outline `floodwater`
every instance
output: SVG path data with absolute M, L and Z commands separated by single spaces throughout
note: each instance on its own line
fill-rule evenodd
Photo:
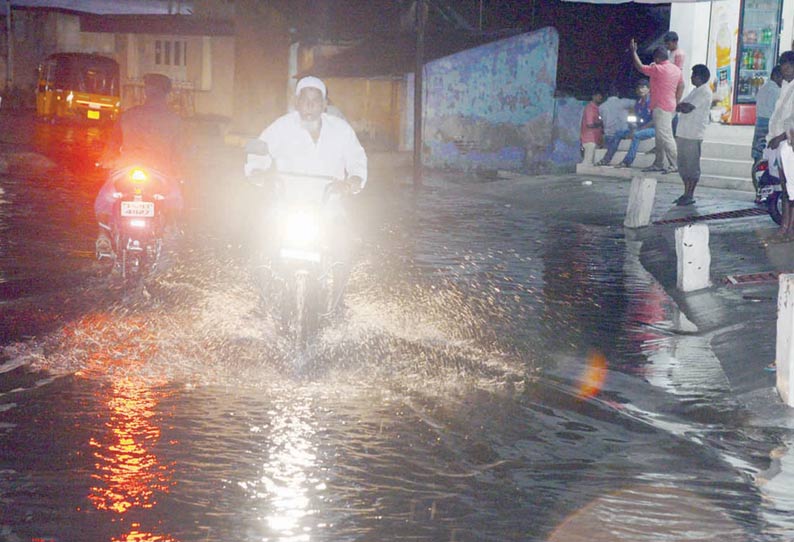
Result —
M 74 146 L 56 144 L 66 128 L 42 126 L 34 143 L 58 164 L 57 173 L 21 166 L 0 177 L 0 339 L 0 540 L 115 541 L 567 541 L 790 540 L 794 518 L 777 503 L 764 499 L 756 482 L 780 436 L 747 426 L 705 338 L 699 335 L 639 262 L 640 241 L 622 231 L 626 187 L 602 190 L 566 176 L 481 183 L 435 175 L 420 191 L 376 182 L 355 206 L 363 243 L 348 291 L 345 317 L 325 329 L 307 354 L 298 357 L 281 335 L 251 276 L 244 225 L 249 193 L 232 173 L 239 155 L 218 156 L 211 145 L 197 147 L 197 181 L 191 201 L 191 226 L 169 266 L 148 282 L 146 295 L 126 296 L 92 259 L 92 197 L 101 182 L 88 167 L 102 137 L 73 131 Z

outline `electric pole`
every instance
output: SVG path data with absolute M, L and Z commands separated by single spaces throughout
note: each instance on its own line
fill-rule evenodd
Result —
M 415 5 L 416 15 L 416 52 L 414 82 L 414 141 L 413 164 L 413 182 L 415 187 L 422 186 L 422 150 L 423 142 L 422 138 L 423 86 L 424 46 L 424 40 L 426 16 L 426 4 L 425 0 L 416 0 Z
M 6 18 L 7 49 L 6 70 L 6 82 L 5 93 L 9 95 L 13 81 L 13 46 L 12 25 L 11 0 L 6 0 L 6 11 L 7 9 Z

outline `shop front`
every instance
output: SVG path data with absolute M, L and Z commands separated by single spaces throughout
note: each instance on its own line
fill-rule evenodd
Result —
M 792 48 L 792 27 L 794 23 L 794 0 L 714 0 L 697 3 L 675 3 L 671 4 L 670 29 L 679 33 L 679 44 L 688 54 L 686 70 L 699 63 L 706 64 L 712 73 L 712 86 L 716 101 L 712 113 L 712 118 L 726 124 L 751 125 L 755 123 L 755 96 L 759 88 L 767 81 L 780 53 Z

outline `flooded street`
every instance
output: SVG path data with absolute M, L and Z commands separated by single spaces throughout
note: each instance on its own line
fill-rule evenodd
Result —
M 435 174 L 420 191 L 374 179 L 353 210 L 363 240 L 347 294 L 345 316 L 325 329 L 300 362 L 257 289 L 244 248 L 247 192 L 233 172 L 242 155 L 198 142 L 189 229 L 171 264 L 150 280 L 146 296 L 126 297 L 93 260 L 93 197 L 102 181 L 90 168 L 102 135 L 74 131 L 74 146 L 57 144 L 66 128 L 40 126 L 29 146 L 57 163 L 57 168 L 12 166 L 0 178 L 0 541 L 379 541 L 732 541 L 789 540 L 794 532 L 794 515 L 781 503 L 764 498 L 757 479 L 769 466 L 769 454 L 787 435 L 748 425 L 704 333 L 698 333 L 640 261 L 644 236 L 622 228 L 629 185 L 618 180 L 585 186 L 576 176 L 553 176 L 484 182 Z M 672 200 L 678 187 L 660 187 L 661 197 Z

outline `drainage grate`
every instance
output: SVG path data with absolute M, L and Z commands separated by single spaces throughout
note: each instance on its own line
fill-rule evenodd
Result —
M 656 225 L 678 223 L 686 223 L 710 220 L 715 220 L 765 215 L 768 211 L 764 208 L 753 207 L 755 208 L 750 208 L 716 213 L 704 215 L 695 215 L 671 219 L 656 221 L 652 223 Z
M 756 284 L 774 282 L 778 281 L 778 278 L 781 272 L 774 271 L 772 272 L 767 272 L 739 275 L 730 275 L 724 278 L 724 283 L 731 285 L 735 285 Z

